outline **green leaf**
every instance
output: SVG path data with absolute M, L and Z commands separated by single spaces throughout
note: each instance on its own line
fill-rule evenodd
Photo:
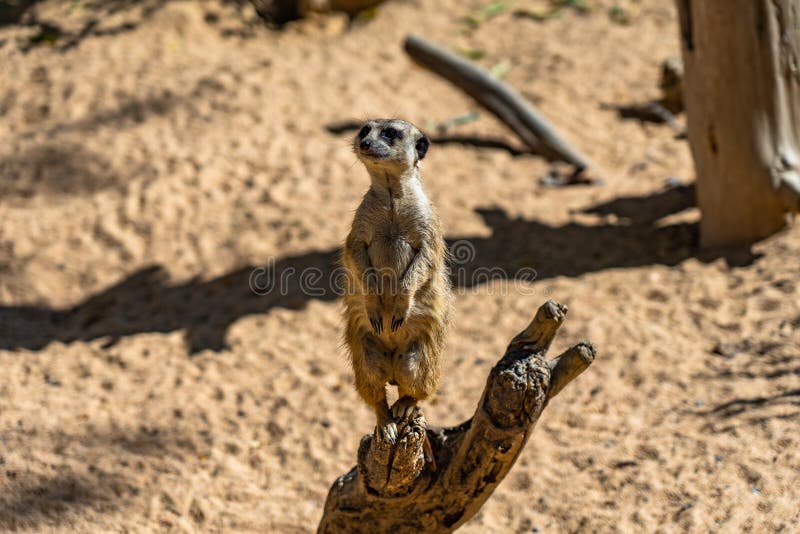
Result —
M 504 12 L 507 9 L 506 2 L 495 2 L 483 7 L 466 17 L 465 20 L 471 26 L 476 27 L 490 19 Z
M 374 6 L 369 8 L 359 11 L 356 16 L 356 20 L 360 22 L 368 22 L 373 20 L 377 17 L 378 13 L 378 6 Z
M 608 15 L 611 21 L 618 24 L 627 25 L 631 23 L 631 17 L 627 10 L 617 5 L 615 5 L 609 8 Z
M 477 60 L 483 58 L 486 54 L 484 50 L 480 49 L 460 49 L 459 52 L 461 55 L 470 59 Z
M 59 29 L 52 27 L 46 27 L 41 29 L 38 33 L 30 37 L 29 40 L 32 44 L 43 44 L 54 45 L 60 37 L 61 33 Z
M 567 8 L 571 8 L 581 13 L 589 13 L 589 8 L 586 0 L 552 0 L 553 4 L 559 7 Z
M 557 10 L 547 9 L 519 9 L 514 11 L 514 16 L 522 18 L 529 18 L 538 22 L 544 21 L 554 16 L 557 12 Z
M 497 79 L 501 79 L 505 77 L 511 69 L 513 64 L 508 60 L 504 60 L 494 65 L 489 71 L 489 74 L 493 77 Z

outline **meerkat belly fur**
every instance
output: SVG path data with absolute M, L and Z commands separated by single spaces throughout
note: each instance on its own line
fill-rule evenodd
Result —
M 343 251 L 342 262 L 349 283 L 344 298 L 346 323 L 345 343 L 350 353 L 357 391 L 376 412 L 378 435 L 390 441 L 395 441 L 397 430 L 394 418 L 405 416 L 420 401 L 434 393 L 439 382 L 445 335 L 451 315 L 451 294 L 446 247 L 438 215 L 422 188 L 421 162 L 428 149 L 429 139 L 413 125 L 401 120 L 370 120 L 364 124 L 354 140 L 354 151 L 369 173 L 372 183 L 357 210 Z M 386 396 L 386 384 L 397 385 L 399 398 L 390 410 Z

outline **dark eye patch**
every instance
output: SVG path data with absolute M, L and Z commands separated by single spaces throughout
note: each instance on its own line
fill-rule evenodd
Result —
M 396 138 L 402 138 L 401 132 L 392 127 L 387 127 L 380 133 L 384 138 L 388 140 L 392 140 Z
M 358 137 L 362 139 L 371 131 L 371 126 L 367 125 L 364 125 L 361 129 L 358 134 Z
M 423 135 L 416 142 L 415 146 L 419 159 L 422 160 L 425 156 L 429 148 L 430 142 L 427 136 Z

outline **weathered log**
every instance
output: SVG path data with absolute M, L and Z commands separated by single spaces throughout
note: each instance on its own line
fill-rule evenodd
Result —
M 398 423 L 398 438 L 395 446 L 370 434 L 361 438 L 356 467 L 336 480 L 330 490 L 318 531 L 324 534 L 345 532 L 392 533 L 451 532 L 473 517 L 511 469 L 525 445 L 538 419 L 550 400 L 591 364 L 595 357 L 595 348 L 588 342 L 578 343 L 553 360 L 546 360 L 545 355 L 565 317 L 567 307 L 550 300 L 541 307 L 528 327 L 511 341 L 504 355 L 492 370 L 474 416 L 454 429 L 427 428 L 420 409 Z M 424 450 L 426 431 L 436 460 L 436 470 L 426 467 Z
M 689 139 L 696 167 L 698 202 L 702 215 L 700 226 L 701 244 L 705 246 L 728 246 L 743 245 L 771 235 L 785 226 L 788 213 L 800 211 L 800 0 L 677 0 L 680 21 L 685 74 L 684 97 L 687 113 Z
M 416 35 L 409 35 L 405 41 L 404 48 L 413 59 L 433 72 L 443 77 L 464 91 L 493 114 L 519 136 L 524 143 L 534 152 L 552 161 L 563 161 L 574 166 L 577 174 L 589 168 L 597 168 L 575 147 L 566 141 L 546 119 L 522 96 L 515 90 L 476 65 L 442 47 L 432 43 Z

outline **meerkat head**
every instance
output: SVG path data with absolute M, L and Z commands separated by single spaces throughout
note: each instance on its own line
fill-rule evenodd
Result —
M 414 124 L 398 119 L 374 119 L 366 122 L 359 131 L 354 140 L 354 150 L 361 162 L 366 166 L 369 171 L 377 170 L 390 172 L 394 174 L 403 172 L 418 166 L 420 161 L 425 157 L 430 143 L 429 139 Z

